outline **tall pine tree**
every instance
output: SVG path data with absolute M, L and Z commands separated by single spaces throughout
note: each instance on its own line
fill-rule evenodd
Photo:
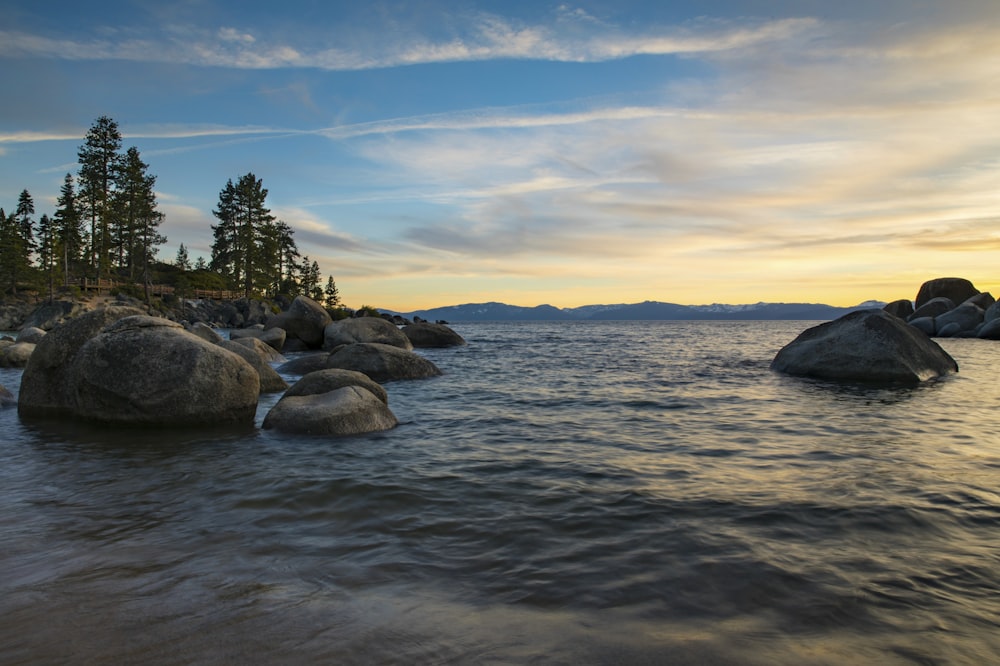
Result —
M 226 277 L 234 287 L 249 296 L 266 292 L 273 283 L 273 271 L 264 253 L 274 244 L 268 242 L 268 231 L 273 225 L 274 218 L 265 204 L 268 190 L 262 186 L 262 181 L 251 173 L 247 173 L 234 185 L 231 178 L 220 193 L 218 207 L 212 212 L 220 223 L 212 226 L 214 237 L 212 248 L 211 268 Z
M 122 159 L 119 153 L 122 143 L 122 137 L 116 122 L 107 116 L 100 116 L 92 126 L 78 152 L 79 168 L 79 188 L 80 202 L 90 223 L 88 259 L 92 273 L 96 278 L 107 277 L 110 273 L 111 196 Z
M 54 216 L 55 234 L 57 238 L 57 253 L 62 263 L 63 283 L 67 285 L 74 279 L 73 272 L 80 257 L 83 247 L 80 212 L 77 206 L 77 201 L 72 174 L 67 173 L 56 202 L 57 207 Z

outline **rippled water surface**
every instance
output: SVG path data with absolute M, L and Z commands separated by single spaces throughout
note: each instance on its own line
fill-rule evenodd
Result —
M 942 340 L 961 367 L 960 375 L 914 388 L 889 390 L 834 385 L 773 375 L 767 364 L 808 322 L 456 324 L 469 347 L 423 352 L 445 371 L 439 379 L 386 385 L 401 426 L 388 433 L 336 440 L 253 432 L 109 432 L 66 423 L 22 424 L 13 408 L 0 412 L 0 664 L 96 663 L 745 664 L 979 664 L 1000 662 L 1000 342 Z M 19 371 L 0 369 L 0 383 L 17 392 Z M 257 424 L 277 398 L 263 398 Z

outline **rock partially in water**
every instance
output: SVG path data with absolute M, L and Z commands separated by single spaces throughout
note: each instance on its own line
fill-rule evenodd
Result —
M 278 372 L 283 374 L 303 376 L 313 372 L 327 368 L 327 362 L 330 355 L 324 352 L 313 353 L 289 360 L 278 367 Z
M 941 337 L 955 337 L 963 334 L 970 335 L 984 322 L 984 310 L 975 304 L 967 302 L 935 318 L 935 326 L 937 330 L 937 335 Z
M 69 372 L 78 353 L 85 343 L 100 332 L 106 325 L 125 317 L 145 314 L 140 309 L 130 307 L 110 306 L 85 313 L 54 329 L 39 342 L 24 370 L 19 395 L 19 412 L 23 415 L 58 415 L 72 413 L 73 391 L 69 381 Z
M 260 393 L 272 393 L 284 391 L 288 388 L 288 384 L 269 364 L 262 353 L 252 346 L 248 346 L 232 340 L 224 340 L 218 343 L 220 347 L 238 355 L 246 361 L 257 371 L 260 382 Z M 258 340 L 248 339 L 269 350 L 271 349 Z
M 930 280 L 923 283 L 919 289 L 915 302 L 915 308 L 919 311 L 922 306 L 934 299 L 941 297 L 948 298 L 953 304 L 960 304 L 980 293 L 970 280 L 963 278 L 945 277 Z
M 371 392 L 383 402 L 388 404 L 388 395 L 386 389 L 361 372 L 336 368 L 329 368 L 308 373 L 285 392 L 285 396 L 303 396 L 329 392 L 347 386 L 357 386 Z
M 398 421 L 385 402 L 369 390 L 355 385 L 347 385 L 330 391 L 305 395 L 286 395 L 268 412 L 262 427 L 296 434 L 338 436 L 347 436 L 387 430 L 396 427 Z
M 16 405 L 16 399 L 12 393 L 8 389 L 2 385 L 0 385 L 0 407 L 10 407 Z
M 25 368 L 31 356 L 36 348 L 36 344 L 24 342 L 15 342 L 15 343 L 3 346 L 0 350 L 0 367 L 9 368 Z
M 285 363 L 287 359 L 273 347 L 256 338 L 250 337 L 231 339 L 234 344 L 243 346 L 256 352 L 262 359 L 268 363 Z
M 917 308 L 910 317 L 911 321 L 917 319 L 927 317 L 936 317 L 946 313 L 952 310 L 956 307 L 954 302 L 950 299 L 946 297 L 938 297 L 928 301 Z
M 441 371 L 429 360 L 415 353 L 394 346 L 376 343 L 359 343 L 344 346 L 330 354 L 326 367 L 354 370 L 365 374 L 375 381 L 380 383 L 397 380 L 420 379 L 441 375 Z
M 16 342 L 23 343 L 37 344 L 46 335 L 46 331 L 37 327 L 26 327 L 19 332 L 16 338 Z
M 887 312 L 903 319 L 909 318 L 914 312 L 914 308 L 912 302 L 907 299 L 901 299 L 889 303 L 882 308 Z
M 230 339 L 234 340 L 247 339 L 258 339 L 278 352 L 283 350 L 286 342 L 287 332 L 283 329 L 278 327 L 274 327 L 266 329 L 262 326 L 243 329 L 238 329 L 230 331 Z
M 957 363 L 936 343 L 916 328 L 881 310 L 862 310 L 850 313 L 836 320 L 806 330 L 792 342 L 779 351 L 770 366 L 773 370 L 787 374 L 833 380 L 856 381 L 883 384 L 911 384 L 959 371 Z
M 463 346 L 467 344 L 464 338 L 447 325 L 422 322 L 405 326 L 402 330 L 415 348 L 441 348 L 459 346 Z
M 413 346 L 407 336 L 394 324 L 379 317 L 361 317 L 336 321 L 327 326 L 324 332 L 324 349 L 331 350 L 341 345 L 348 345 L 356 343 L 376 343 L 390 345 L 406 350 L 412 350 Z
M 313 300 L 304 296 L 297 296 L 286 311 L 268 318 L 265 329 L 277 327 L 285 330 L 289 338 L 295 338 L 310 348 L 318 349 L 324 344 L 324 330 L 333 320 L 323 307 Z
M 214 328 L 202 322 L 196 322 L 192 324 L 185 325 L 185 329 L 196 336 L 213 344 L 217 344 L 223 340 L 222 335 L 217 332 Z

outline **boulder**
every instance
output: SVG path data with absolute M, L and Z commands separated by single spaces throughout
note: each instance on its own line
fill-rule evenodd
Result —
M 979 338 L 991 340 L 1000 340 L 1000 318 L 995 318 L 984 323 L 984 324 L 979 330 L 977 334 Z
M 881 384 L 911 384 L 959 371 L 956 362 L 936 343 L 916 328 L 881 310 L 858 310 L 836 320 L 808 329 L 779 351 L 771 364 L 772 369 L 786 374 L 824 379 L 867 382 Z
M 347 345 L 357 343 L 377 343 L 391 345 L 406 350 L 412 350 L 413 346 L 408 338 L 395 324 L 379 317 L 361 317 L 340 320 L 329 324 L 324 331 L 324 338 L 323 349 L 331 350 L 340 345 Z
M 389 345 L 374 343 L 359 343 L 345 346 L 330 354 L 326 367 L 354 370 L 365 374 L 378 383 L 397 380 L 428 378 L 442 374 L 440 370 L 429 360 L 413 352 Z
M 79 351 L 87 341 L 98 334 L 105 326 L 124 317 L 145 314 L 141 310 L 131 307 L 110 306 L 84 313 L 54 329 L 38 343 L 23 373 L 19 397 L 19 412 L 23 415 L 68 412 L 70 404 L 70 388 L 68 382 L 69 370 Z
M 903 319 L 909 318 L 914 312 L 913 304 L 910 300 L 902 299 L 886 304 L 883 309 L 887 312 Z
M 937 329 L 936 337 L 945 338 L 958 337 L 963 330 L 960 324 L 956 322 L 951 322 Z
M 41 329 L 45 331 L 49 331 L 63 324 L 70 319 L 79 315 L 86 311 L 86 305 L 76 301 L 57 301 L 37 307 L 25 320 L 23 326 Z
M 996 303 L 996 300 L 990 292 L 982 292 L 966 300 L 962 305 L 967 304 L 972 304 L 977 306 L 984 310 L 984 311 Z
M 984 321 L 984 310 L 977 305 L 967 302 L 935 318 L 935 325 L 938 331 L 938 335 L 944 337 L 952 337 L 962 332 L 973 331 Z M 945 330 L 953 326 L 957 326 L 946 334 Z
M 438 348 L 458 346 L 463 346 L 467 344 L 464 338 L 448 326 L 443 324 L 420 323 L 406 325 L 402 330 L 415 348 Z
M 327 362 L 330 354 L 322 352 L 309 354 L 289 360 L 278 367 L 277 371 L 282 374 L 289 375 L 303 376 L 315 371 L 327 368 Z
M 253 350 L 261 356 L 267 363 L 285 363 L 287 359 L 275 349 L 258 338 L 247 337 L 245 338 L 238 338 L 230 341 Z
M 336 436 L 346 436 L 387 430 L 396 426 L 399 422 L 386 404 L 368 390 L 357 386 L 346 386 L 327 392 L 307 395 L 283 396 L 264 418 L 263 428 L 298 434 Z
M 230 339 L 236 340 L 239 339 L 254 338 L 260 340 L 274 349 L 279 352 L 283 351 L 286 340 L 286 331 L 278 327 L 274 327 L 266 329 L 261 325 L 243 329 L 235 329 L 230 332 Z
M 260 387 L 258 373 L 240 356 L 186 332 L 180 324 L 148 316 L 133 316 L 116 321 L 86 343 L 74 360 L 69 376 L 73 413 L 78 417 L 109 424 L 158 427 L 250 424 L 254 419 Z
M 106 424 L 155 427 L 251 424 L 255 415 L 260 384 L 257 372 L 241 357 L 185 331 L 180 324 L 140 314 L 114 320 L 83 343 L 60 372 L 52 372 L 49 354 L 36 366 L 33 358 L 23 376 L 18 410 L 24 415 L 69 415 Z M 32 387 L 53 384 L 53 377 L 59 377 L 61 389 L 44 392 Z M 76 322 L 71 322 L 49 334 L 39 345 L 39 351 L 45 343 Z
M 1000 301 L 990 306 L 985 310 L 984 317 L 984 322 L 990 322 L 996 319 L 1000 319 Z
M 213 328 L 202 322 L 198 322 L 184 327 L 187 331 L 212 344 L 217 344 L 223 340 L 223 337 Z
M 936 297 L 916 308 L 915 312 L 910 317 L 910 321 L 924 317 L 936 317 L 952 310 L 956 307 L 955 302 L 946 297 Z
M 981 292 L 969 281 L 963 278 L 946 277 L 926 281 L 919 289 L 915 302 L 915 309 L 919 310 L 924 304 L 938 297 L 945 297 L 949 299 L 955 304 L 959 304 Z
M 16 342 L 23 343 L 37 344 L 46 334 L 46 331 L 37 327 L 26 327 L 19 332 L 16 338 Z
M 382 386 L 363 373 L 336 368 L 329 368 L 308 373 L 286 391 L 285 396 L 291 396 L 310 395 L 329 392 L 347 386 L 357 386 L 371 392 L 383 402 L 388 403 L 388 394 Z
M 10 391 L 4 387 L 5 386 L 0 385 L 0 407 L 8 407 L 16 405 L 16 399 Z
M 237 341 L 223 340 L 217 344 L 222 348 L 237 354 L 250 364 L 257 371 L 260 382 L 260 393 L 274 393 L 286 390 L 289 386 L 285 381 L 255 348 L 241 344 Z M 266 349 L 271 349 L 259 341 L 253 340 Z
M 934 317 L 920 317 L 918 318 L 912 319 L 908 322 L 910 326 L 914 327 L 921 331 L 928 336 L 934 336 L 937 331 Z
M 21 342 L 16 342 L 13 344 L 4 346 L 0 351 L 0 367 L 11 368 L 25 368 L 37 346 L 33 343 Z
M 289 338 L 296 338 L 310 348 L 320 348 L 324 343 L 324 330 L 333 321 L 324 308 L 315 301 L 304 296 L 297 296 L 286 311 L 268 318 L 265 328 L 279 327 L 285 330 Z

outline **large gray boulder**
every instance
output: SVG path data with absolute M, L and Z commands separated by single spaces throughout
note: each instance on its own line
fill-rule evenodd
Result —
M 963 304 L 971 304 L 976 305 L 985 311 L 987 309 L 996 303 L 996 300 L 990 292 L 981 292 L 966 300 Z
M 960 304 L 980 293 L 970 281 L 963 278 L 946 277 L 930 280 L 922 284 L 915 301 L 915 307 L 918 311 L 924 304 L 938 297 L 945 297 L 949 299 L 955 304 Z
M 340 320 L 329 324 L 324 331 L 324 349 L 332 350 L 341 345 L 348 345 L 358 343 L 375 343 L 391 345 L 406 350 L 412 350 L 413 346 L 407 336 L 394 324 L 379 317 L 361 317 Z
M 888 303 L 882 308 L 887 312 L 903 319 L 909 318 L 914 312 L 913 304 L 910 300 L 902 299 Z
M 36 344 L 46 335 L 46 331 L 37 327 L 27 327 L 19 331 L 15 342 L 24 343 Z
M 315 301 L 304 296 L 297 296 L 286 311 L 269 317 L 265 325 L 265 329 L 276 327 L 284 329 L 288 337 L 297 339 L 310 348 L 320 348 L 324 342 L 324 330 L 333 321 L 324 308 Z
M 247 337 L 230 340 L 234 343 L 253 350 L 260 355 L 263 360 L 269 363 L 284 363 L 288 360 L 273 347 L 267 344 L 258 338 Z
M 368 390 L 357 386 L 345 386 L 328 392 L 307 395 L 285 396 L 268 412 L 263 423 L 263 428 L 298 434 L 334 436 L 346 436 L 387 430 L 396 426 L 399 422 L 386 404 Z
M 54 329 L 38 343 L 23 373 L 19 395 L 19 411 L 22 415 L 35 414 L 60 414 L 70 411 L 70 396 L 69 371 L 79 351 L 87 341 L 98 334 L 106 325 L 125 317 L 145 314 L 141 309 L 123 306 L 108 306 L 79 315 Z
M 287 334 L 285 330 L 278 327 L 274 327 L 266 329 L 262 325 L 244 329 L 235 329 L 230 332 L 230 339 L 234 340 L 251 338 L 259 340 L 273 348 L 276 352 L 281 352 L 285 345 Z
M 984 317 L 984 321 L 988 323 L 996 319 L 1000 319 L 1000 302 L 996 302 L 985 310 Z
M 319 370 L 327 368 L 327 362 L 330 355 L 324 352 L 306 354 L 290 360 L 280 365 L 277 369 L 280 374 L 300 376 L 300 377 Z
M 311 395 L 330 392 L 345 386 L 357 386 L 371 392 L 383 402 L 388 404 L 388 394 L 384 387 L 374 381 L 365 374 L 355 371 L 336 368 L 329 368 L 308 373 L 286 391 L 285 396 L 298 396 Z
M 401 329 L 415 348 L 441 348 L 467 345 L 465 339 L 447 325 L 423 322 L 406 325 Z
M 4 345 L 0 351 L 0 367 L 9 368 L 25 368 L 31 356 L 36 348 L 36 344 L 23 342 L 15 342 L 14 344 Z
M 935 324 L 938 334 L 943 337 L 953 337 L 974 331 L 984 320 L 984 310 L 973 303 L 966 302 L 956 308 L 936 317 Z
M 959 371 L 957 363 L 936 343 L 916 328 L 881 310 L 860 310 L 848 314 L 836 320 L 808 329 L 778 352 L 771 364 L 773 370 L 787 374 L 833 380 L 856 381 L 883 384 L 911 384 Z
M 249 363 L 257 372 L 260 382 L 260 393 L 272 393 L 284 391 L 288 388 L 288 384 L 265 359 L 263 355 L 256 349 L 231 340 L 224 340 L 218 343 L 220 347 L 236 354 Z M 264 347 L 269 348 L 258 340 L 253 340 Z
M 241 357 L 185 331 L 181 325 L 164 319 L 137 315 L 115 320 L 84 342 L 77 353 L 69 355 L 69 364 L 58 373 L 52 373 L 47 363 L 34 364 L 34 356 L 23 376 L 18 410 L 25 415 L 68 415 L 105 424 L 156 427 L 252 424 L 255 415 L 260 384 L 257 372 Z M 32 388 L 35 384 L 52 384 L 54 374 L 59 374 L 62 390 L 42 392 Z M 58 335 L 68 324 L 49 334 L 38 347 Z M 49 401 L 35 399 L 36 393 Z
M 983 339 L 994 340 L 1000 340 L 1000 318 L 995 318 L 987 322 L 978 330 L 978 337 Z
M 441 371 L 429 360 L 413 352 L 389 345 L 374 343 L 360 343 L 344 346 L 330 354 L 327 363 L 327 367 L 353 370 L 364 373 L 376 382 L 383 383 L 388 381 L 426 378 L 441 375 Z
M 202 322 L 196 322 L 192 324 L 185 325 L 185 329 L 189 332 L 206 341 L 212 344 L 217 344 L 224 339 L 214 328 Z
M 910 321 L 925 317 L 937 317 L 956 308 L 956 303 L 949 298 L 945 297 L 936 297 L 919 306 L 910 317 Z
M 934 317 L 920 317 L 909 320 L 908 324 L 919 330 L 929 336 L 936 336 L 937 330 Z
M 86 307 L 78 301 L 56 301 L 52 303 L 41 305 L 28 315 L 23 324 L 24 328 L 38 328 L 45 331 L 49 331 L 63 324 L 72 318 L 78 316 L 86 311 Z

